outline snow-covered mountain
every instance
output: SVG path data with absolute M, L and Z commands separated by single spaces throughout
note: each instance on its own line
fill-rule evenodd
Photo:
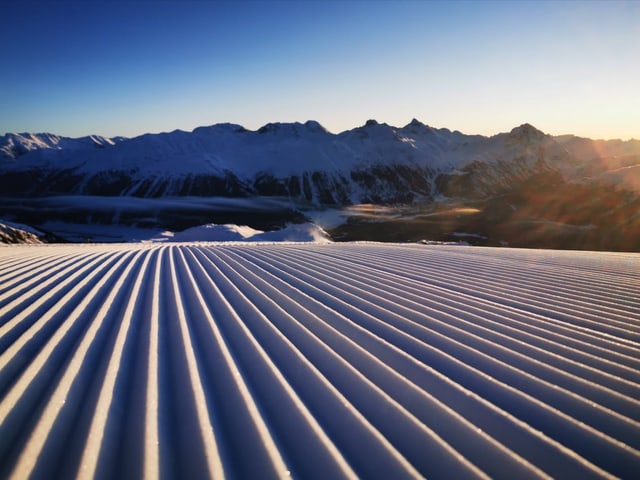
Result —
M 237 125 L 224 124 L 199 128 L 190 133 L 179 131 L 154 135 L 150 134 L 131 139 L 90 144 L 84 139 L 51 142 L 49 135 L 9 135 L 1 140 L 4 157 L 0 174 L 0 180 L 9 187 L 4 191 L 13 194 L 43 195 L 58 194 L 109 195 L 148 197 L 173 196 L 286 196 L 320 204 L 340 204 L 366 202 L 410 201 L 414 195 L 429 195 L 433 193 L 433 180 L 438 171 L 450 170 L 460 163 L 454 151 L 462 136 L 445 130 L 436 131 L 416 122 L 403 129 L 397 129 L 371 121 L 364 126 L 338 135 L 331 134 L 317 123 L 309 121 L 304 124 L 268 124 L 256 131 L 249 131 Z
M 113 145 L 124 138 L 118 137 L 112 139 L 94 135 L 78 138 L 69 138 L 47 133 L 34 134 L 30 133 L 17 134 L 13 133 L 9 133 L 1 137 L 0 146 L 0 157 L 10 158 L 14 159 L 35 150 L 84 150 L 94 148 L 102 148 L 108 145 Z
M 111 139 L 95 136 L 71 139 L 48 134 L 8 134 L 0 138 L 0 181 L 5 195 L 41 196 L 63 194 L 151 197 L 174 196 L 283 196 L 318 204 L 385 203 L 404 203 L 441 194 L 481 196 L 497 193 L 519 181 L 550 170 L 557 171 L 574 180 L 640 164 L 640 141 L 598 142 L 571 136 L 551 137 L 526 124 L 507 133 L 486 137 L 430 127 L 415 120 L 400 129 L 370 119 L 364 126 L 337 134 L 330 133 L 316 122 L 268 124 L 256 131 L 250 131 L 238 125 L 224 124 L 198 128 L 191 132 L 178 131 L 144 135 L 129 139 Z
M 342 215 L 345 225 L 332 233 L 345 240 L 378 239 L 390 240 L 447 239 L 468 233 L 491 244 L 577 248 L 640 250 L 640 145 L 640 141 L 603 141 L 570 136 L 551 136 L 527 124 L 490 137 L 434 128 L 415 120 L 400 128 L 370 120 L 363 126 L 334 135 L 312 120 L 304 123 L 271 123 L 253 132 L 234 124 L 221 124 L 184 131 L 144 135 L 130 139 L 93 136 L 73 139 L 47 134 L 8 134 L 0 138 L 0 216 L 58 234 L 64 233 L 50 222 L 130 226 L 178 231 L 204 224 L 237 224 L 267 231 L 292 223 L 314 220 L 311 210 L 329 207 L 348 212 L 347 206 L 369 204 L 393 206 L 394 212 L 371 216 L 370 212 Z M 412 211 L 398 210 L 398 205 L 411 206 Z M 94 238 L 89 231 L 83 237 Z

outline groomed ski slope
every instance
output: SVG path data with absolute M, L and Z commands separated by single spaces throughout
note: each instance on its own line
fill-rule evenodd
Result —
M 0 477 L 81 478 L 345 478 L 539 478 L 637 477 L 640 467 L 640 254 L 524 250 L 388 244 L 192 244 L 9 246 L 0 250 Z

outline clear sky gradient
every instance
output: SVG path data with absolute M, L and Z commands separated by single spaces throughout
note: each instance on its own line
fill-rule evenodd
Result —
M 593 138 L 640 138 L 640 1 L 447 1 L 235 1 L 58 1 L 0 0 L 0 132 L 49 132 L 73 137 L 91 134 L 127 136 L 229 122 L 255 129 L 269 122 L 316 120 L 335 133 L 363 124 L 369 118 L 401 127 L 415 117 L 430 125 L 490 136 L 527 122 L 550 134 L 572 133 Z

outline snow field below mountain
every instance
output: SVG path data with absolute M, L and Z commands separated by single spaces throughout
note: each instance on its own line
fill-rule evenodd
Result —
M 0 249 L 0 476 L 37 477 L 261 477 L 337 478 L 341 477 L 526 478 L 633 477 L 640 468 L 640 255 L 632 254 L 363 243 L 349 244 L 153 244 L 13 246 Z

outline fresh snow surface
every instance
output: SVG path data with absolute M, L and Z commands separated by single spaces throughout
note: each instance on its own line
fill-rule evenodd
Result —
M 640 255 L 633 254 L 380 244 L 139 244 L 22 246 L 0 249 L 0 478 L 285 478 L 518 478 L 637 478 L 640 464 Z
M 225 225 L 208 224 L 205 225 L 193 227 L 177 233 L 169 231 L 165 231 L 157 237 L 151 240 L 154 241 L 194 242 L 200 241 L 217 241 L 221 242 L 236 241 L 241 241 L 263 232 L 247 226 L 241 226 L 229 224 Z
M 224 225 L 210 224 L 194 227 L 176 233 L 167 231 L 150 240 L 157 242 L 167 241 L 176 242 L 302 242 L 329 243 L 329 236 L 319 227 L 311 223 L 291 224 L 279 230 L 265 232 L 248 227 L 231 224 Z

